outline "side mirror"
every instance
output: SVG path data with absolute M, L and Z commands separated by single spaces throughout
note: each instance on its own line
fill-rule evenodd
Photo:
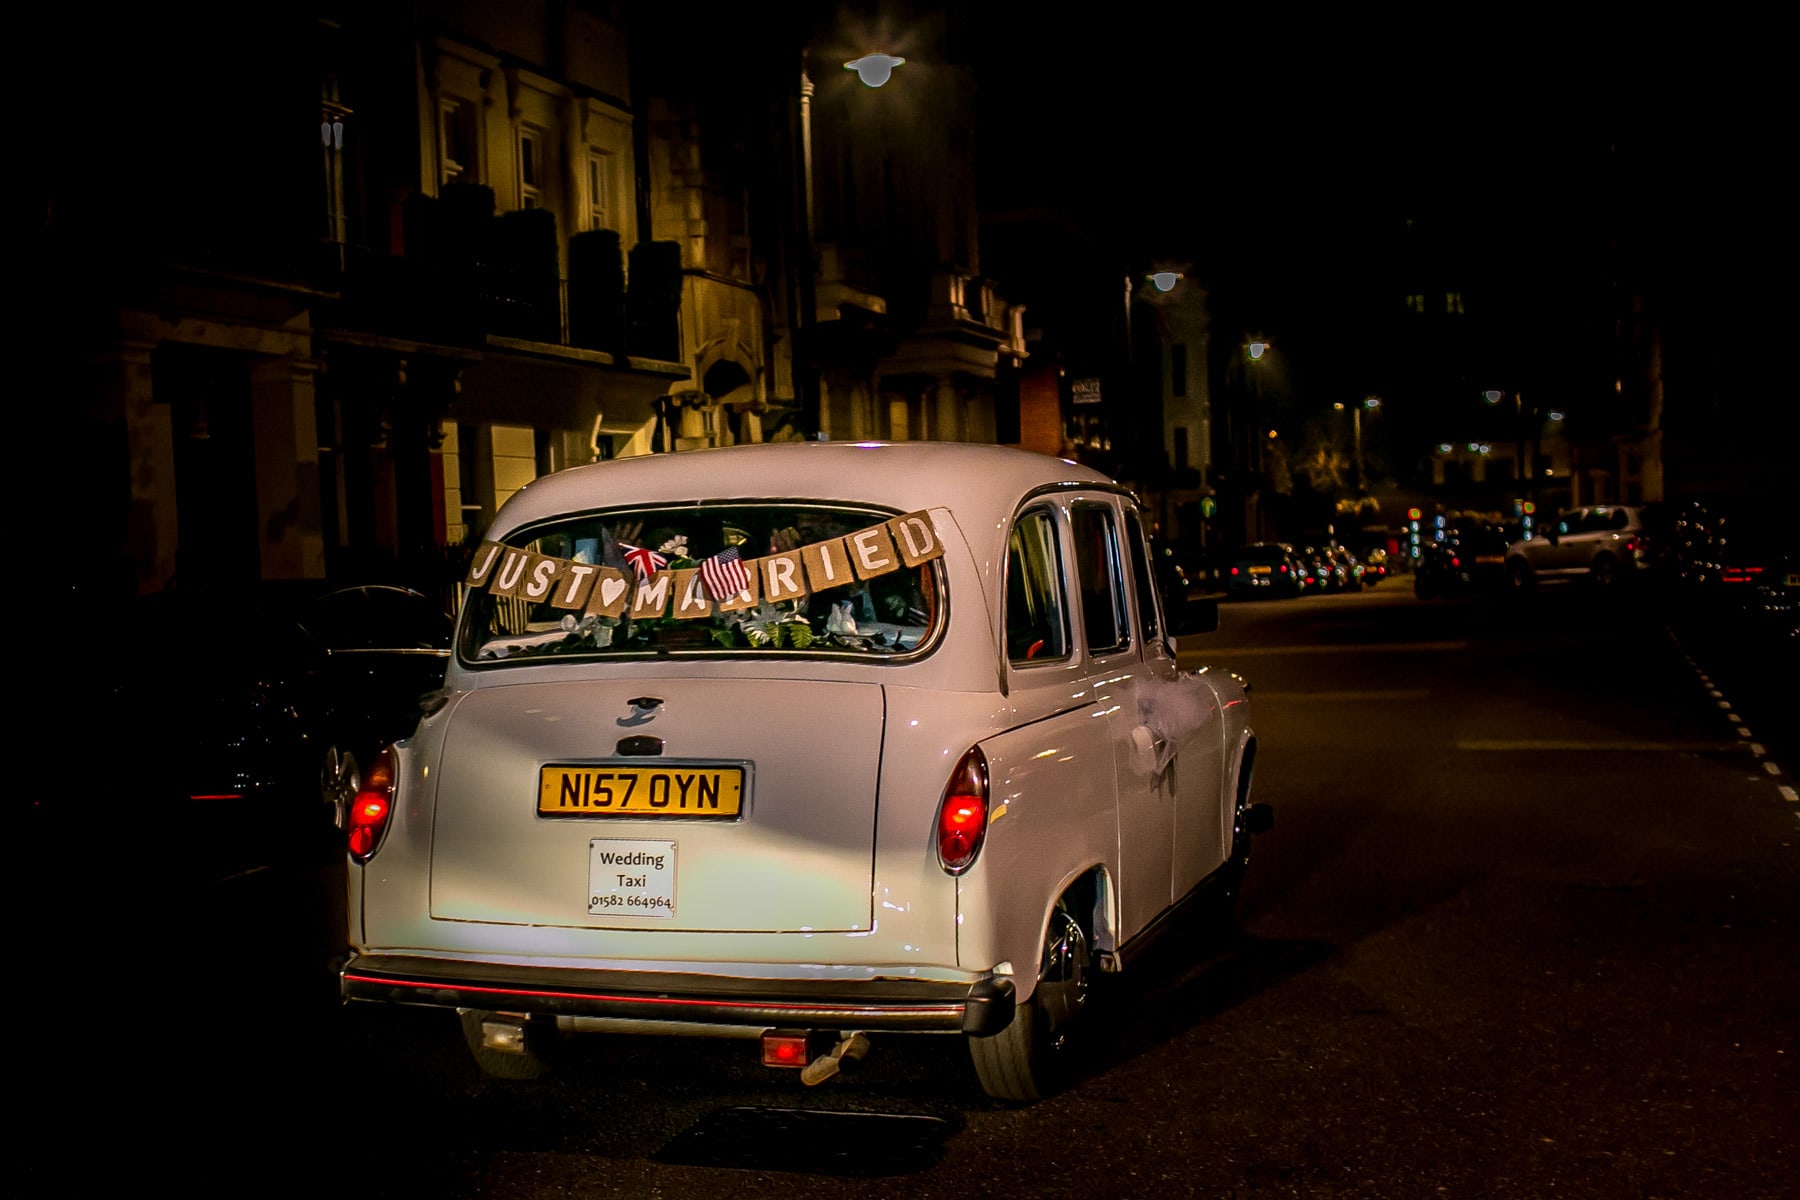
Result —
M 1213 632 L 1218 628 L 1218 602 L 1216 597 L 1191 597 L 1169 610 L 1168 617 L 1171 636 L 1176 637 Z

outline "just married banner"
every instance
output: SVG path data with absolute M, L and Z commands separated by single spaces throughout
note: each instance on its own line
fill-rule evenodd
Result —
M 616 618 L 628 613 L 634 620 L 666 616 L 696 619 L 788 600 L 927 563 L 942 556 L 944 548 L 929 512 L 921 510 L 839 537 L 752 559 L 740 558 L 736 549 L 725 549 L 696 568 L 663 569 L 656 561 L 661 555 L 642 555 L 633 561 L 635 576 L 612 566 L 538 554 L 524 548 L 486 541 L 478 548 L 465 581 L 469 587 L 571 611 Z M 734 592 L 720 585 L 722 580 L 743 584 Z

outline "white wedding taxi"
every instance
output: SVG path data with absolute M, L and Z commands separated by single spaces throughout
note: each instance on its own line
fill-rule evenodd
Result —
M 1268 807 L 1249 801 L 1255 745 L 1244 683 L 1226 672 L 1177 670 L 1175 636 L 1217 628 L 1216 603 L 1185 598 L 1167 613 L 1154 587 L 1144 518 L 1131 492 L 1091 468 L 1025 451 L 957 443 L 805 443 L 732 447 L 596 463 L 541 477 L 508 500 L 471 560 L 447 681 L 413 734 L 379 753 L 348 810 L 350 953 L 340 973 L 344 999 L 455 1009 L 477 1064 L 497 1077 L 532 1078 L 566 1037 L 585 1032 L 739 1035 L 759 1042 L 762 1061 L 817 1083 L 866 1054 L 872 1035 L 932 1032 L 966 1037 L 977 1081 L 996 1098 L 1031 1101 L 1059 1086 L 1097 974 L 1120 971 L 1182 912 L 1228 913 Z

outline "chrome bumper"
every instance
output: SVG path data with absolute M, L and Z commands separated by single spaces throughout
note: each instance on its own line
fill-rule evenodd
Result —
M 353 956 L 339 973 L 342 1000 L 597 1018 L 746 1027 L 835 1029 L 867 1031 L 952 1032 L 991 1037 L 1011 1023 L 1016 994 L 1010 978 L 986 975 L 971 984 L 886 978 L 851 984 L 840 980 L 777 980 L 676 973 L 540 968 L 391 955 Z

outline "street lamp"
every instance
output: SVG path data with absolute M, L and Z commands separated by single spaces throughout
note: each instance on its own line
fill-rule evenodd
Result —
M 1515 406 L 1516 460 L 1516 479 L 1529 490 L 1529 496 L 1521 496 L 1521 501 L 1528 499 L 1535 503 L 1537 490 L 1537 475 L 1534 465 L 1527 462 L 1527 433 L 1521 393 L 1515 389 L 1511 391 Z M 1484 399 L 1489 406 L 1498 406 L 1508 393 L 1503 389 L 1488 389 L 1483 392 Z
M 1352 415 L 1356 492 L 1358 499 L 1366 493 L 1361 416 L 1364 410 L 1375 411 L 1381 406 L 1381 397 L 1374 395 L 1367 395 L 1360 403 L 1349 406 Z M 1334 402 L 1334 410 L 1343 411 L 1347 406 L 1341 402 Z
M 890 80 L 894 68 L 905 63 L 906 58 L 890 56 L 884 53 L 878 52 L 864 55 L 843 64 L 846 69 L 855 71 L 863 84 L 872 88 L 879 88 Z

